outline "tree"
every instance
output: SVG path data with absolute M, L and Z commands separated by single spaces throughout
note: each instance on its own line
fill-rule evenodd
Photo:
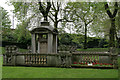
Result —
M 14 37 L 15 35 L 16 42 L 25 44 L 28 45 L 26 44 L 30 45 L 30 41 L 31 37 L 29 29 L 31 28 L 30 24 L 32 19 L 34 19 L 35 18 L 37 13 L 39 13 L 39 9 L 38 8 L 36 9 L 35 5 L 31 3 L 27 2 L 11 2 L 11 4 L 15 7 L 14 12 L 14 13 L 16 16 L 19 22 L 19 23 L 16 28 L 14 32 Z
M 44 19 L 44 20 L 48 20 L 49 18 L 49 20 L 53 22 L 54 25 L 53 25 L 56 31 L 57 31 L 58 27 L 58 23 L 61 22 L 65 21 L 69 22 L 69 20 L 68 20 L 63 17 L 63 13 L 62 14 L 59 12 L 63 12 L 64 9 L 63 10 L 64 6 L 63 8 L 61 2 L 11 2 L 11 3 L 15 8 L 14 12 L 19 20 L 20 20 L 21 23 L 23 21 L 21 20 L 26 20 L 28 17 L 27 15 L 32 16 L 31 14 L 35 14 L 35 15 L 39 14 L 37 17 L 40 17 L 39 20 L 41 19 L 41 15 L 43 15 Z M 34 19 L 36 16 L 34 17 L 30 19 L 33 19 L 32 23 L 33 23 Z M 48 15 L 48 19 L 47 18 Z
M 2 27 L 5 28 L 10 28 L 11 27 L 11 23 L 7 10 L 6 10 L 2 7 L 0 7 L 1 8 L 2 16 Z
M 19 26 L 15 29 L 14 33 L 15 31 L 14 35 L 16 39 L 16 42 L 21 43 L 26 45 L 30 45 L 31 43 L 30 39 L 31 41 L 31 35 L 29 30 L 27 29 L 26 28 L 28 24 L 27 25 L 27 20 L 25 21 L 18 25 Z M 28 21 L 29 21 L 29 20 L 28 19 Z
M 105 4 L 105 8 L 106 12 L 108 15 L 110 19 L 111 23 L 111 25 L 109 35 L 110 40 L 109 41 L 109 47 L 115 47 L 115 36 L 116 32 L 115 19 L 116 15 L 118 11 L 118 3 L 116 1 L 114 7 L 115 8 L 113 14 L 110 12 L 109 8 L 108 3 Z
M 62 8 L 62 5 L 66 6 L 60 2 L 51 2 L 51 6 L 52 4 L 49 17 L 54 23 L 54 28 L 57 29 L 58 29 L 58 23 L 61 22 L 74 22 L 72 20 L 68 20 L 65 16 L 64 14 L 64 10 L 65 10 L 63 6 Z
M 57 30 L 58 24 L 61 19 L 58 19 L 58 14 L 60 10 L 60 7 L 61 3 L 57 2 L 56 6 L 55 7 L 55 2 L 51 2 L 52 5 L 50 13 L 49 18 L 53 21 L 55 30 L 58 32 Z M 53 17 L 54 17 L 54 18 L 53 19 Z
M 11 27 L 11 23 L 7 10 L 6 10 L 2 7 L 0 7 L 0 11 L 2 14 L 2 21 L 1 19 L 2 23 L 1 21 L 2 25 L 2 40 L 5 41 L 11 41 L 13 38 L 13 36 L 9 34 L 13 33 L 12 32 L 10 28 Z
M 18 21 L 21 22 L 26 19 L 27 19 L 27 15 L 30 3 L 20 2 L 10 2 L 9 4 L 14 6 L 14 8 L 13 12 L 15 15 L 16 18 L 17 16 Z
M 87 49 L 87 37 L 88 27 L 90 26 L 94 19 L 95 18 L 93 8 L 93 3 L 87 2 L 70 2 L 67 4 L 66 11 L 67 11 L 66 14 L 67 12 L 66 16 L 72 18 L 70 19 L 74 20 L 74 23 L 75 27 L 79 29 L 79 31 L 81 27 L 82 28 L 81 32 L 82 31 L 84 30 L 83 34 L 84 32 L 84 49 Z
M 120 30 L 120 2 L 118 2 L 118 15 L 116 15 L 116 33 L 117 35 Z M 117 44 L 116 47 L 119 48 L 120 48 L 120 38 L 116 35 Z

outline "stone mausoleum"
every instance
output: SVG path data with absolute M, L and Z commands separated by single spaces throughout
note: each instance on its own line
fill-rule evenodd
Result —
M 31 31 L 32 39 L 31 41 L 32 43 L 31 42 L 32 46 L 31 44 L 32 49 L 32 53 L 41 53 L 45 54 L 52 53 L 50 54 L 55 53 L 57 53 L 57 33 L 52 26 L 49 25 L 49 22 L 41 22 L 40 26 L 39 26 L 35 28 Z

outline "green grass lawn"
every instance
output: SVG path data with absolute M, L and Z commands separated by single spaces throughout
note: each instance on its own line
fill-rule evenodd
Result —
M 0 56 L 0 80 L 2 77 L 2 56 Z
M 1 66 L 0 69 L 0 73 L 1 71 L 2 73 L 2 77 L 5 78 L 117 78 L 118 76 L 118 70 L 116 69 L 100 69 L 84 68 L 63 68 L 47 67 L 17 67 L 7 66 L 3 66 L 2 68 L 2 72 L 1 69 Z M 27 50 L 21 49 L 19 49 L 20 52 L 24 52 Z M 3 50 L 3 54 L 5 52 L 4 48 L 0 48 Z M 2 57 L 0 57 L 0 61 L 2 62 Z M 120 66 L 120 57 L 118 60 Z M 95 51 L 95 48 L 94 50 L 90 49 L 91 51 Z M 88 51 L 90 50 L 88 49 L 87 49 Z M 103 49 L 106 50 L 108 49 Z M 98 50 L 97 48 L 96 50 Z
M 120 57 L 118 57 L 118 66 L 120 69 Z
M 77 51 L 101 51 L 99 52 L 103 51 L 101 52 L 105 51 L 108 51 L 108 48 L 90 48 L 86 49 L 77 49 Z
M 77 51 L 108 51 L 108 48 L 89 48 L 87 49 L 77 49 Z M 0 47 L 0 54 L 4 54 L 5 52 L 5 48 L 4 47 Z M 19 52 L 26 52 L 28 50 L 24 49 L 19 49 Z
M 1 69 L 3 69 L 2 72 L 2 77 L 5 78 L 117 78 L 118 76 L 118 70 L 112 69 L 94 69 L 78 68 L 57 68 L 41 67 L 5 67 L 5 66 Z
M 4 47 L 0 47 L 0 54 L 6 53 L 5 52 L 5 48 Z
M 118 76 L 120 79 L 120 55 L 118 58 L 118 69 L 119 67 L 118 72 Z

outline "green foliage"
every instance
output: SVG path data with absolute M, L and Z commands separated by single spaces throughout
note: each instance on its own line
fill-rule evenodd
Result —
M 11 23 L 7 10 L 3 9 L 5 8 L 0 7 L 0 11 L 2 14 L 2 22 L 1 20 L 2 24 L 2 40 L 5 41 L 13 41 L 13 35 L 11 35 L 12 33 L 11 28 L 10 30 L 11 24 Z
M 97 16 L 98 12 L 96 9 L 96 7 L 98 7 L 94 1 L 94 3 L 90 2 L 69 2 L 65 8 L 66 10 L 66 15 L 67 17 L 65 18 L 69 18 L 74 21 L 73 24 L 75 25 L 71 26 L 75 28 L 73 29 L 76 29 L 76 32 L 84 35 L 85 36 L 84 39 L 84 47 L 86 50 L 87 46 L 87 38 L 88 32 L 90 35 L 91 31 L 90 30 L 93 25 L 91 24 L 96 21 Z
M 74 43 L 79 47 L 83 48 L 84 38 L 84 36 L 80 34 L 71 34 L 72 40 L 73 44 Z
M 26 45 L 30 45 L 31 43 L 31 34 L 29 30 L 29 26 L 28 26 L 30 22 L 30 20 L 35 16 L 33 15 L 28 18 L 24 20 L 23 19 L 21 23 L 17 25 L 17 27 L 14 32 L 13 35 L 15 36 L 16 42 L 25 44 Z
M 19 49 L 18 51 L 24 53 L 29 51 L 26 49 Z
M 0 54 L 4 54 L 5 52 L 5 48 L 4 47 L 0 47 Z
M 85 30 L 84 32 L 84 27 L 88 26 L 88 23 L 90 27 L 91 24 L 89 23 L 92 23 L 96 17 L 95 7 L 98 6 L 94 3 L 88 2 L 69 2 L 65 8 L 66 12 L 65 13 L 65 17 L 69 19 L 75 21 L 73 23 L 75 28 L 77 28 L 77 32 L 83 32 L 84 35 Z
M 8 30 L 11 26 L 11 23 L 7 10 L 6 11 L 3 7 L 0 7 L 1 8 L 0 11 L 1 13 L 2 11 L 2 28 L 7 28 Z
M 14 42 L 15 38 L 14 40 L 13 30 L 12 29 L 2 28 L 2 41 L 13 41 Z
M 63 33 L 58 35 L 59 39 L 59 45 L 68 45 L 77 46 L 79 48 L 83 48 L 84 42 L 84 35 L 78 34 L 71 34 L 67 33 Z M 103 38 L 104 39 L 100 38 L 92 37 L 88 37 L 88 42 L 87 40 L 88 48 L 107 48 L 108 46 L 108 40 Z
M 27 15 L 28 3 L 20 2 L 11 2 L 10 4 L 14 6 L 15 7 L 14 11 L 14 15 L 15 14 L 18 20 L 22 20 L 26 18 Z
M 104 6 L 104 2 L 93 2 L 95 3 L 89 2 L 68 2 L 67 6 L 64 9 L 65 13 L 64 15 L 64 19 L 70 20 L 74 21 L 72 26 L 73 30 L 80 34 L 85 34 L 85 28 L 85 24 L 87 24 L 87 27 L 88 31 L 86 33 L 89 34 L 87 33 L 91 34 L 91 32 L 97 35 L 98 36 L 106 37 L 102 35 L 106 35 L 108 36 L 110 26 L 109 22 L 110 22 L 108 17 L 105 11 Z M 32 16 L 28 14 L 28 12 L 33 14 L 37 14 L 40 13 L 38 7 L 39 9 L 39 7 L 38 3 L 34 3 L 30 2 L 31 3 L 19 2 L 11 2 L 11 3 L 15 8 L 14 12 L 19 20 L 23 23 L 19 25 L 19 29 L 21 29 L 21 31 L 22 32 L 16 30 L 16 33 L 14 34 L 18 33 L 16 39 L 17 39 L 17 43 L 18 42 L 25 43 L 28 42 L 29 38 L 27 39 L 25 39 L 27 31 L 26 32 L 25 28 L 20 28 L 20 26 L 22 27 L 23 25 L 27 27 L 29 22 L 33 17 L 31 17 Z M 84 37 L 83 36 L 79 36 L 75 35 L 74 36 L 70 35 L 62 35 L 60 39 L 60 44 L 65 44 L 76 45 L 82 47 L 83 47 L 84 39 Z M 106 41 L 102 40 L 95 40 L 98 45 L 97 47 L 107 47 L 107 44 L 102 44 Z M 57 4 L 54 4 L 53 2 L 52 9 L 51 8 L 53 15 L 51 14 L 53 19 L 55 19 L 53 16 L 55 15 L 55 11 L 58 13 L 58 10 L 55 10 L 54 11 L 54 6 L 57 9 Z M 70 25 L 69 25 L 63 21 L 63 28 L 69 28 L 70 31 Z M 27 14 L 32 18 L 29 18 L 29 21 L 27 21 L 25 20 L 28 20 Z M 88 39 L 87 43 L 90 42 L 88 37 Z M 62 32 L 63 32 L 63 29 L 59 30 Z M 22 33 L 25 35 L 21 35 L 20 33 Z M 92 45 L 94 41 L 94 40 L 92 40 Z M 59 9 L 60 5 L 58 5 L 58 7 Z M 26 42 L 25 41 L 23 42 L 23 40 L 26 40 Z M 57 20 L 60 21 L 57 19 L 55 20 Z M 23 32 L 24 30 L 25 32 Z M 45 8 L 45 5 L 44 6 Z M 105 34 L 102 34 L 103 33 Z M 23 29 L 23 31 L 22 30 Z M 19 36 L 18 35 L 19 34 Z
M 70 45 L 71 44 L 72 45 L 71 41 L 72 43 L 72 39 L 70 35 L 71 34 L 65 33 L 61 34 L 59 36 L 60 43 L 63 44 Z M 63 39 L 63 37 L 64 37 L 64 38 Z
M 88 42 L 87 43 L 89 48 L 107 48 L 108 46 L 108 40 L 100 38 L 92 37 L 88 37 Z
M 82 47 L 83 39 L 83 35 L 77 34 L 71 34 L 67 33 L 63 33 L 58 35 L 59 39 L 59 45 L 64 45 L 75 46 Z
M 119 5 L 119 9 L 118 7 L 119 11 L 118 9 L 118 15 L 116 17 L 116 31 L 117 33 L 120 29 L 120 2 Z
M 38 8 L 39 7 L 38 3 L 28 2 L 10 2 L 9 4 L 13 6 L 14 6 L 14 10 L 13 11 L 15 15 L 16 18 L 17 16 L 18 22 L 22 23 L 23 25 L 24 23 L 21 22 L 26 22 L 25 25 L 28 25 L 26 27 L 30 28 L 31 26 L 28 26 L 29 23 L 31 25 L 30 23 L 31 23 L 30 19 L 31 21 L 32 19 L 32 24 L 34 20 L 35 22 L 35 17 L 40 17 L 41 15 L 38 16 L 39 13 L 40 15 L 40 12 Z
M 25 28 L 27 27 L 26 22 L 22 22 L 24 23 L 18 25 L 18 26 L 15 30 L 15 35 L 14 33 L 15 37 L 16 38 L 18 43 L 24 43 L 25 45 L 29 44 L 30 46 L 31 40 L 31 35 L 29 30 Z

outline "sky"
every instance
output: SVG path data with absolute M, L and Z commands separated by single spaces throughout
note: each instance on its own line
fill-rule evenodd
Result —
M 6 11 L 7 9 L 8 14 L 10 17 L 12 23 L 10 24 L 12 25 L 11 28 L 13 28 L 13 15 L 12 10 L 14 10 L 14 7 L 12 5 L 8 5 L 6 2 L 10 0 L 0 0 L 0 6 L 4 8 Z M 17 22 L 18 21 L 14 19 L 14 27 L 16 27 Z

